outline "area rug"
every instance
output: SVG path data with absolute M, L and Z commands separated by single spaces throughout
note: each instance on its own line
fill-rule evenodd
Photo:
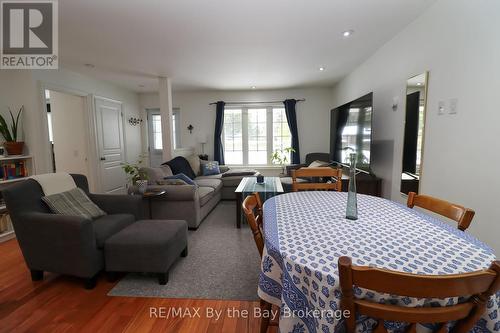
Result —
M 207 217 L 196 231 L 189 231 L 188 237 L 189 255 L 185 258 L 181 258 L 170 268 L 169 281 L 166 285 L 159 285 L 155 275 L 129 273 L 107 294 L 111 296 L 144 297 L 207 299 L 226 300 L 258 300 L 257 292 L 258 276 L 260 264 L 259 255 L 250 229 L 247 224 L 242 224 L 241 230 L 236 228 L 236 209 L 234 202 L 221 201 L 217 206 Z

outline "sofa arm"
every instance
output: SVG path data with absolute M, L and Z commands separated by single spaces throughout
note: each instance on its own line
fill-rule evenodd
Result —
M 157 200 L 176 201 L 195 201 L 198 197 L 198 185 L 151 185 L 147 187 L 150 190 L 165 190 L 166 192 L 164 196 L 157 198 Z
M 17 238 L 28 266 L 30 269 L 41 270 L 73 275 L 87 278 L 95 275 L 103 266 L 102 256 L 98 250 L 92 221 L 82 217 L 43 213 L 22 213 L 17 216 L 14 225 Z
M 139 196 L 127 195 L 95 194 L 89 194 L 89 198 L 104 211 L 109 214 L 131 214 L 135 216 L 136 220 L 139 220 L 143 218 L 143 204 L 142 197 Z
M 228 166 L 222 165 L 220 166 L 219 167 L 220 173 L 222 174 L 230 170 L 230 168 Z

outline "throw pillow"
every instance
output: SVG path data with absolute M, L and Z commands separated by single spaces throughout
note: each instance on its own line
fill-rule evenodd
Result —
M 325 167 L 330 165 L 330 163 L 328 162 L 317 160 L 313 161 L 308 167 Z
M 188 157 L 187 158 L 187 159 L 195 175 L 198 176 L 200 175 L 200 158 L 196 155 L 192 155 Z
M 211 161 L 209 162 L 203 163 L 201 164 L 202 174 L 204 176 L 216 175 L 220 173 L 220 171 L 218 161 Z
M 165 177 L 164 180 L 177 179 L 183 180 L 186 184 L 191 185 L 196 185 L 196 183 L 194 183 L 192 179 L 189 178 L 189 177 L 182 173 L 177 174 L 172 176 Z
M 89 219 L 94 219 L 107 214 L 89 199 L 89 198 L 83 190 L 79 188 L 76 188 L 71 190 L 64 192 L 42 197 L 42 199 L 49 207 L 53 213 L 62 215 L 83 217 Z
M 181 156 L 178 156 L 173 159 L 165 163 L 164 164 L 168 165 L 172 171 L 173 174 L 176 175 L 182 173 L 184 174 L 191 179 L 197 178 L 189 163 L 187 159 Z
M 187 185 L 187 184 L 184 180 L 180 179 L 166 179 L 158 181 L 157 180 L 157 184 L 160 185 Z

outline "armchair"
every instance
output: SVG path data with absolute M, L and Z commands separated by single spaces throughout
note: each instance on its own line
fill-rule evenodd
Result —
M 30 179 L 11 186 L 2 191 L 13 225 L 14 229 L 26 263 L 31 272 L 32 280 L 39 280 L 43 278 L 43 271 L 47 271 L 76 276 L 85 279 L 85 286 L 88 290 L 94 287 L 96 282 L 95 275 L 104 268 L 103 243 L 107 238 L 131 224 L 142 216 L 142 200 L 138 197 L 122 195 L 104 195 L 90 194 L 86 177 L 82 175 L 72 175 L 77 186 L 85 191 L 94 202 L 109 215 L 104 216 L 94 221 L 86 218 L 53 214 L 41 199 L 44 195 L 41 186 L 34 180 Z

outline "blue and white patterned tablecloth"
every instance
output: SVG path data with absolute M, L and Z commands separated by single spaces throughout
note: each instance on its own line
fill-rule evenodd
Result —
M 369 265 L 404 272 L 429 275 L 463 273 L 487 268 L 495 258 L 493 251 L 475 238 L 453 226 L 389 200 L 358 194 L 359 219 L 355 221 L 345 219 L 347 193 L 331 192 L 298 192 L 279 195 L 266 201 L 264 207 L 264 223 L 265 247 L 262 259 L 258 293 L 261 298 L 281 307 L 280 333 L 329 332 L 343 331 L 341 321 L 332 312 L 339 309 L 340 293 L 337 265 L 338 257 L 345 255 L 351 257 L 354 265 Z M 419 299 L 381 294 L 357 288 L 355 292 L 356 297 L 412 307 L 426 305 L 451 305 L 461 301 L 457 298 L 442 299 Z M 489 300 L 486 312 L 476 326 L 476 332 L 500 332 L 500 292 Z M 357 332 L 369 332 L 374 323 L 372 319 L 360 317 L 357 326 Z M 386 322 L 386 327 L 396 332 L 401 324 Z

